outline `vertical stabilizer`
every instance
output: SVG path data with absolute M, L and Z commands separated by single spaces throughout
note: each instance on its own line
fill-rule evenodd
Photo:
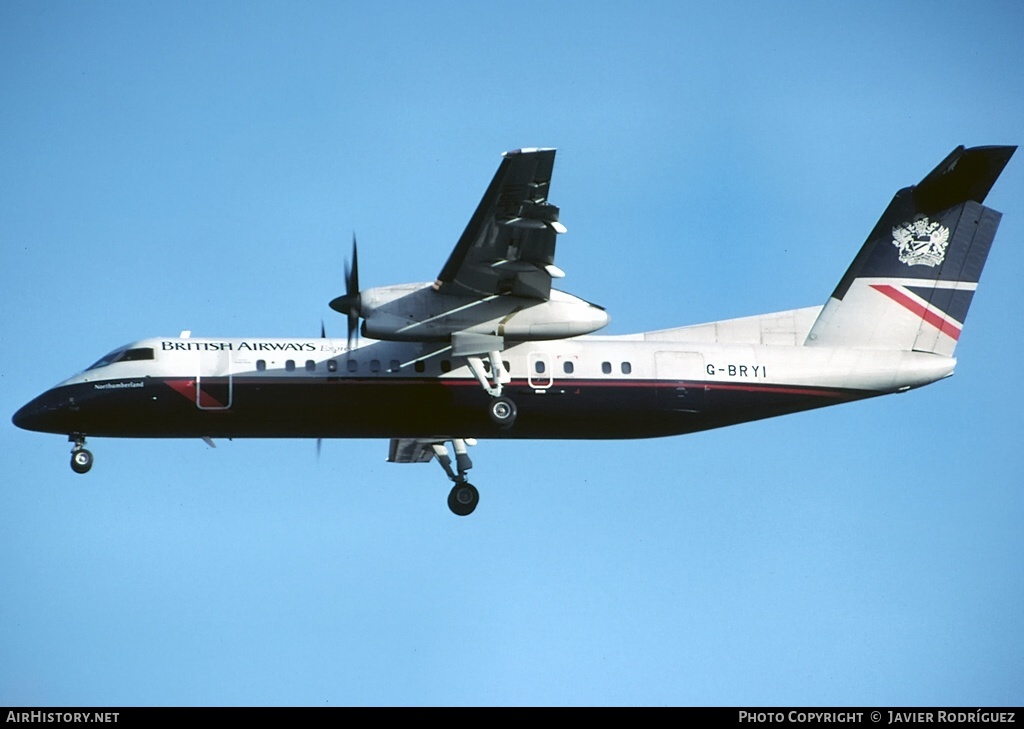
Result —
M 922 351 L 952 356 L 1002 214 L 981 204 L 1017 147 L 1012 146 L 958 147 L 917 185 L 898 191 L 811 328 L 805 345 Z

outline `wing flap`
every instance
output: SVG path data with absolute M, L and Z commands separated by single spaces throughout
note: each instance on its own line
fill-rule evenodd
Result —
M 445 293 L 479 295 L 485 296 L 509 294 L 545 300 L 550 296 L 552 270 L 559 271 L 554 265 L 556 236 L 567 229 L 559 222 L 559 209 L 547 201 L 555 154 L 555 149 L 524 149 L 505 153 L 498 170 L 434 285 L 435 290 Z
M 435 440 L 400 438 L 394 438 L 390 440 L 388 462 L 393 463 L 425 463 L 430 461 L 434 456 L 433 444 L 440 442 Z

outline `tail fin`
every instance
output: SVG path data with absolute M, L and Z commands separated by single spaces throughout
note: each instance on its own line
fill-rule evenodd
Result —
M 805 345 L 924 351 L 951 357 L 960 333 L 1002 214 L 981 204 L 1017 147 L 1013 146 L 963 147 L 959 146 L 917 185 L 898 191 L 810 330 Z

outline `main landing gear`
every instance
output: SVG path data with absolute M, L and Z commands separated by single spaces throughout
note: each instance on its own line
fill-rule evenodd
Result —
M 488 370 L 479 356 L 471 355 L 467 357 L 468 364 L 474 375 L 483 388 L 491 397 L 488 407 L 488 414 L 491 420 L 502 429 L 509 429 L 515 421 L 517 414 L 517 407 L 511 399 L 502 395 L 503 384 L 509 382 L 510 378 L 504 368 L 499 351 L 491 351 L 488 355 L 490 376 L 488 380 Z
M 74 444 L 71 454 L 71 460 L 70 464 L 72 469 L 75 473 L 82 474 L 87 473 L 91 468 L 93 464 L 93 456 L 91 452 L 84 448 L 85 442 L 85 436 L 82 434 L 69 434 L 69 442 L 73 442 Z
M 456 484 L 451 491 L 448 498 L 448 506 L 453 513 L 460 516 L 466 516 L 474 511 L 479 500 L 479 494 L 477 489 L 473 485 L 466 482 L 467 483 Z
M 503 396 L 492 398 L 488 405 L 488 414 L 491 420 L 497 425 L 503 429 L 507 429 L 511 427 L 515 420 L 517 415 L 517 409 L 515 403 L 510 399 Z
M 455 483 L 448 497 L 448 506 L 453 513 L 459 516 L 467 516 L 474 511 L 479 501 L 479 492 L 467 479 L 466 472 L 472 468 L 472 462 L 467 453 L 467 441 L 463 439 L 452 439 L 452 445 L 456 456 L 455 461 L 456 467 L 453 471 L 451 458 L 446 447 L 439 443 L 432 445 L 437 460 L 449 478 Z

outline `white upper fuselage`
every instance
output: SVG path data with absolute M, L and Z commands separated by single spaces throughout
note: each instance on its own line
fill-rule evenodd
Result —
M 510 347 L 500 354 L 511 377 L 540 395 L 551 389 L 570 387 L 577 381 L 617 383 L 672 381 L 701 382 L 708 386 L 838 388 L 880 394 L 924 385 L 952 374 L 956 360 L 934 354 L 904 351 L 801 346 L 806 324 L 821 307 L 662 331 L 620 336 L 587 336 L 551 341 L 524 342 Z M 81 372 L 60 385 L 103 382 L 146 377 L 172 378 L 219 377 L 305 381 L 320 379 L 398 380 L 434 378 L 444 381 L 474 379 L 464 359 L 452 357 L 450 345 L 362 339 L 350 350 L 345 339 L 317 338 L 171 338 L 142 339 L 127 348 L 152 348 L 155 359 L 117 362 Z

